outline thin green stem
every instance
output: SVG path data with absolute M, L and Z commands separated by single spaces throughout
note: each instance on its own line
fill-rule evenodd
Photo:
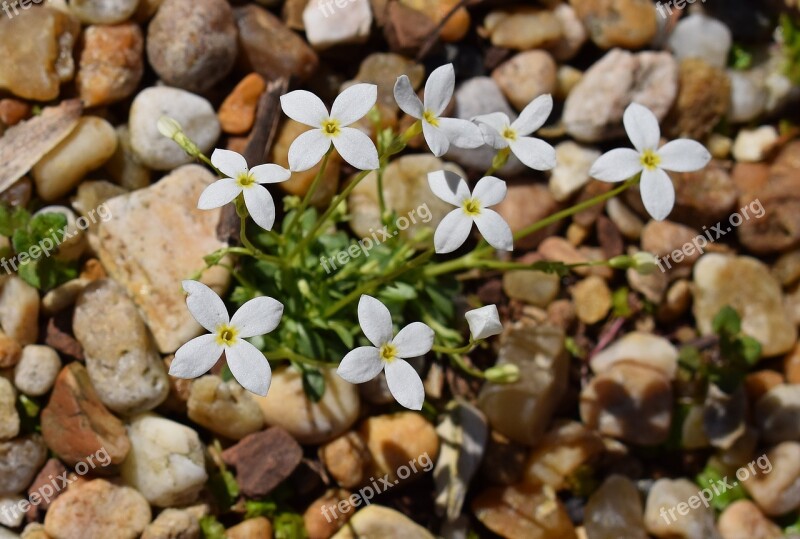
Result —
M 460 369 L 464 372 L 470 375 L 478 378 L 485 379 L 485 375 L 484 372 L 474 368 L 470 366 L 465 362 L 462 354 L 455 353 L 451 354 L 448 354 L 454 364 Z
M 284 265 L 284 261 L 277 257 L 265 254 L 251 243 L 247 236 L 246 229 L 246 221 L 249 213 L 241 195 L 236 199 L 235 203 L 237 214 L 240 218 L 240 238 L 244 247 L 249 255 L 263 261 L 279 265 Z M 245 254 L 240 252 L 239 254 Z
M 461 347 L 455 348 L 448 347 L 437 345 L 432 346 L 432 351 L 439 353 L 446 354 L 463 354 L 468 353 L 475 349 L 481 343 L 473 341 L 469 341 L 471 342 Z
M 293 230 L 301 220 L 304 213 L 308 207 L 312 198 L 316 191 L 324 175 L 333 147 L 333 145 L 324 156 L 321 166 L 295 214 L 295 217 L 288 226 L 285 234 L 288 238 Z

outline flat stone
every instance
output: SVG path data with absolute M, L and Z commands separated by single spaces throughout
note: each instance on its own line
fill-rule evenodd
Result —
M 279 427 L 273 427 L 260 432 L 248 435 L 237 444 L 225 450 L 222 455 L 224 461 L 237 469 L 237 482 L 243 494 L 248 497 L 255 498 L 266 496 L 293 473 L 294 469 L 299 465 L 303 455 L 302 448 L 287 431 Z

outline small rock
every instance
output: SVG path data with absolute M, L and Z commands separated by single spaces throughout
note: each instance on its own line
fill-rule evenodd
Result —
M 27 503 L 24 497 L 16 496 L 11 497 L 0 497 L 0 526 L 7 526 L 11 528 L 17 528 L 21 526 L 25 518 L 25 513 L 21 511 L 19 507 L 21 503 Z M 4 537 L 1 531 L 0 533 L 0 538 Z
M 170 507 L 190 504 L 195 500 L 208 479 L 205 468 L 204 449 L 196 431 L 179 423 L 151 414 L 143 414 L 132 420 L 127 429 L 131 444 L 131 449 L 121 468 L 122 476 L 125 483 L 135 488 L 153 505 L 160 507 Z
M 703 429 L 709 442 L 712 446 L 727 450 L 731 448 L 746 432 L 747 401 L 744 389 L 741 385 L 734 391 L 730 393 L 722 390 L 716 384 L 710 383 L 708 389 L 703 407 Z
M 783 374 L 775 370 L 766 369 L 762 369 L 748 373 L 744 381 L 744 386 L 747 396 L 748 402 L 755 403 L 764 396 L 767 392 L 780 385 L 786 383 Z
M 385 3 L 384 16 L 384 35 L 392 52 L 403 52 L 409 55 L 415 54 L 436 30 L 436 24 L 422 12 L 408 6 L 403 1 Z
M 774 523 L 764 516 L 756 504 L 748 500 L 737 500 L 725 508 L 719 518 L 717 525 L 723 539 L 780 539 L 784 536 L 782 530 Z
M 635 331 L 625 335 L 606 348 L 592 356 L 589 361 L 590 367 L 595 374 L 606 372 L 614 365 L 622 361 L 630 361 L 659 370 L 671 380 L 675 379 L 677 373 L 679 352 L 667 339 L 653 334 Z
M 555 274 L 536 271 L 521 270 L 505 272 L 503 276 L 503 290 L 509 298 L 517 299 L 538 307 L 546 307 L 557 297 L 560 290 L 560 278 Z
M 39 292 L 15 275 L 0 283 L 0 325 L 4 333 L 23 347 L 38 341 Z
M 565 508 L 552 489 L 548 487 L 523 485 L 514 485 L 507 487 L 490 487 L 478 495 L 472 502 L 472 508 L 475 515 L 488 529 L 507 539 L 578 539 L 574 527 Z
M 308 41 L 316 50 L 324 50 L 337 45 L 358 43 L 364 43 L 369 37 L 372 24 L 372 13 L 369 0 L 349 0 L 346 9 L 334 9 L 332 4 L 325 5 L 310 1 L 303 12 L 304 27 Z
M 560 3 L 552 11 L 561 26 L 562 36 L 555 44 L 550 47 L 550 51 L 555 59 L 560 62 L 572 59 L 580 50 L 589 37 L 586 29 L 572 6 L 566 3 Z
M 390 53 L 372 53 L 363 60 L 354 79 L 361 82 L 375 84 L 378 88 L 378 103 L 397 111 L 397 106 L 393 92 L 394 86 L 398 77 L 405 74 L 409 78 L 412 88 L 417 89 L 421 86 L 425 75 L 424 67 L 398 54 Z
M 646 526 L 648 532 L 660 538 L 679 537 L 683 539 L 721 539 L 714 524 L 714 510 L 704 505 L 699 497 L 698 485 L 686 479 L 659 479 L 653 484 L 647 497 L 644 518 Z M 672 512 L 667 516 L 669 508 Z M 692 503 L 691 508 L 687 503 Z
M 241 523 L 226 530 L 225 533 L 227 539 L 259 539 L 263 538 L 268 539 L 272 538 L 272 526 L 269 520 L 264 517 L 258 517 L 249 519 Z
M 303 515 L 304 525 L 310 539 L 328 539 L 336 533 L 340 528 L 346 524 L 352 515 L 351 511 L 337 513 L 340 518 L 331 518 L 331 516 L 325 516 L 327 510 L 329 513 L 342 500 L 348 500 L 351 494 L 350 491 L 343 489 L 330 489 L 322 496 L 311 503 Z
M 5 442 L 0 442 L 0 496 L 17 494 L 22 492 L 29 486 L 39 470 L 43 465 L 47 457 L 47 449 L 38 433 Z
M 732 212 L 737 211 L 735 207 L 738 201 L 739 191 L 736 187 L 731 176 L 729 167 L 722 162 L 714 160 L 703 170 L 685 173 L 672 173 L 671 177 L 676 193 L 675 206 L 670 216 L 672 220 L 699 229 L 704 226 L 709 227 L 729 218 Z
M 655 36 L 657 30 L 656 11 L 649 0 L 615 0 L 599 2 L 595 0 L 570 0 L 570 4 L 587 29 L 593 42 L 598 46 L 605 49 L 616 47 L 631 49 L 639 49 L 649 44 Z
M 326 444 L 319 449 L 320 460 L 337 483 L 341 486 L 347 488 L 356 488 L 368 482 L 369 472 L 372 467 L 371 456 L 364 439 L 355 431 L 351 431 Z
M 17 365 L 21 358 L 23 349 L 15 340 L 1 332 L 0 333 L 0 368 L 8 368 Z
M 54 539 L 73 539 L 79 537 L 112 537 L 120 539 L 137 539 L 151 520 L 151 511 L 147 502 L 141 494 L 132 488 L 115 485 L 101 478 L 73 485 L 53 502 L 45 517 L 45 529 L 48 535 Z
M 800 449 L 800 443 L 794 442 L 783 442 L 771 448 L 763 455 L 757 459 L 758 473 L 753 473 L 742 485 L 753 500 L 766 515 L 776 517 L 793 511 L 800 507 Z
M 532 485 L 540 484 L 549 486 L 558 491 L 569 488 L 570 482 L 582 467 L 593 466 L 604 451 L 604 444 L 599 434 L 586 428 L 581 423 L 574 421 L 559 421 L 544 437 L 541 442 L 530 455 L 525 464 L 525 482 Z
M 715 68 L 725 68 L 728 62 L 728 58 L 733 39 L 731 32 L 725 24 L 716 19 L 700 13 L 694 13 L 679 20 L 668 40 L 668 45 L 679 61 L 688 58 L 700 58 Z
M 784 370 L 787 382 L 791 384 L 800 384 L 800 344 L 795 346 L 792 350 L 784 359 Z
M 369 505 L 356 513 L 350 520 L 347 525 L 337 532 L 332 539 L 352 539 L 372 537 L 384 539 L 434 539 L 433 535 L 410 519 L 402 514 L 392 509 L 377 505 Z
M 23 393 L 29 396 L 38 397 L 48 393 L 53 386 L 61 368 L 61 361 L 56 351 L 48 346 L 28 345 L 22 351 L 21 358 L 14 371 L 14 385 Z
M 540 50 L 533 50 L 519 53 L 496 68 L 492 73 L 492 77 L 509 101 L 517 110 L 521 110 L 537 97 L 541 95 L 554 93 L 556 86 L 556 63 L 548 52 Z
M 540 9 L 523 7 L 508 11 L 493 11 L 486 16 L 483 26 L 491 41 L 493 46 L 521 50 L 525 50 L 549 46 L 557 43 L 562 36 L 561 26 L 558 19 L 552 12 Z
M 139 0 L 71 0 L 69 5 L 70 11 L 84 23 L 91 24 L 114 24 L 123 22 L 130 18 L 136 11 Z
M 725 72 L 720 68 L 711 65 L 700 59 L 688 58 L 680 62 L 679 91 L 675 104 L 666 122 L 668 126 L 666 132 L 673 138 L 683 138 L 704 139 L 726 115 L 730 107 L 730 82 Z
M 643 250 L 652 254 L 658 259 L 658 264 L 664 271 L 680 267 L 691 267 L 703 253 L 691 242 L 700 235 L 697 230 L 671 221 L 657 221 L 651 220 L 645 226 L 642 232 L 641 245 Z
M 16 392 L 14 386 L 7 379 L 0 377 L 0 440 L 8 440 L 15 437 L 19 434 L 20 420 L 18 413 L 15 406 L 16 400 Z
M 768 125 L 752 130 L 744 129 L 740 130 L 735 140 L 733 148 L 733 155 L 736 160 L 740 162 L 759 162 L 764 160 L 768 151 L 778 142 L 779 135 L 775 127 Z
M 733 70 L 728 70 L 728 74 L 731 84 L 731 104 L 727 119 L 734 123 L 745 123 L 753 121 L 761 115 L 764 111 L 768 97 L 768 93 L 759 80 L 751 75 L 750 73 Z
M 619 475 L 611 475 L 603 483 L 590 497 L 584 509 L 584 524 L 586 528 L 588 539 L 615 539 L 622 537 L 629 539 L 648 539 L 643 517 L 643 505 L 638 491 L 634 483 L 626 477 Z
M 223 132 L 236 135 L 243 135 L 249 132 L 253 125 L 259 100 L 266 87 L 265 79 L 256 73 L 251 73 L 239 82 L 220 107 L 218 114 L 219 121 Z
M 144 71 L 143 53 L 144 49 L 144 38 L 141 30 L 137 24 L 129 23 L 111 26 L 89 26 L 83 34 L 84 46 L 80 57 L 79 68 L 76 81 L 81 99 L 85 107 L 92 107 L 114 103 L 127 98 L 134 93 L 142 78 Z
M 260 408 L 247 391 L 234 381 L 223 382 L 218 376 L 204 376 L 195 381 L 192 385 L 191 392 L 187 403 L 188 409 L 188 415 L 190 419 L 216 433 L 231 439 L 239 440 L 252 433 L 262 429 L 264 420 Z
M 612 306 L 612 299 L 611 292 L 606 283 L 603 279 L 597 276 L 590 276 L 575 284 L 571 290 L 571 294 L 574 300 L 576 308 L 576 314 L 581 321 L 587 324 L 594 324 L 602 320 L 606 317 Z
M 587 184 L 590 180 L 589 171 L 594 162 L 601 156 L 600 152 L 594 149 L 585 147 L 571 141 L 564 141 L 555 146 L 557 163 L 556 167 L 552 170 L 549 182 L 549 189 L 555 199 L 560 202 L 564 202 Z
M 104 168 L 108 172 L 111 179 L 127 191 L 131 191 L 144 188 L 150 185 L 151 179 L 151 171 L 143 163 L 132 147 L 130 133 L 127 124 L 117 126 L 116 130 L 118 143 L 116 151 L 106 163 Z
M 800 407 L 800 385 L 792 384 L 781 384 L 772 388 L 756 402 L 754 417 L 756 426 L 760 429 L 763 440 L 770 444 L 774 444 L 786 441 L 800 441 L 800 426 L 797 421 L 797 411 Z
M 140 539 L 200 539 L 201 535 L 201 531 L 198 519 L 190 511 L 175 509 L 166 509 L 159 514 L 154 521 L 147 525 Z
M 630 240 L 638 240 L 643 232 L 644 224 L 640 217 L 632 210 L 616 197 L 606 202 L 606 211 L 609 217 L 623 236 Z
M 424 473 L 433 469 L 439 450 L 439 439 L 433 426 L 420 414 L 413 412 L 402 412 L 394 414 L 369 417 L 361 425 L 358 431 L 371 456 L 369 473 L 370 477 L 387 477 L 389 481 L 395 483 L 403 479 L 402 484 L 421 478 Z M 411 471 L 407 481 L 398 476 L 398 469 L 405 467 Z M 414 470 L 409 463 L 417 464 L 419 468 Z
M 237 481 L 243 494 L 249 497 L 255 498 L 265 496 L 281 483 L 288 478 L 301 461 L 303 455 L 301 447 L 287 431 L 279 427 L 274 427 L 263 431 L 248 435 L 237 444 L 225 450 L 222 455 L 225 462 L 237 469 Z
M 27 102 L 11 98 L 0 99 L 0 123 L 4 124 L 9 127 L 17 124 L 24 120 L 30 118 L 32 108 Z
M 57 477 L 62 476 L 69 473 L 63 463 L 57 458 L 50 458 L 41 469 L 28 488 L 28 492 L 29 500 L 34 492 L 38 492 L 46 484 L 52 485 L 53 479 Z M 52 503 L 54 499 L 64 492 L 64 490 L 57 490 L 49 499 L 43 498 L 37 508 L 42 511 L 46 511 Z M 38 511 L 33 512 L 38 513 Z
M 561 209 L 561 205 L 555 200 L 546 186 L 536 183 L 512 183 L 507 186 L 507 194 L 504 200 L 492 208 L 499 213 L 509 225 L 511 230 L 515 233 Z M 537 247 L 545 238 L 555 235 L 560 229 L 561 223 L 557 222 L 514 242 L 515 249 L 531 249 Z

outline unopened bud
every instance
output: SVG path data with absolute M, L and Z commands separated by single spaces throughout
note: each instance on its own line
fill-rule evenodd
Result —
M 487 380 L 494 383 L 503 384 L 508 384 L 517 382 L 519 379 L 519 368 L 513 364 L 505 364 L 501 365 L 497 365 L 486 370 L 484 374 Z

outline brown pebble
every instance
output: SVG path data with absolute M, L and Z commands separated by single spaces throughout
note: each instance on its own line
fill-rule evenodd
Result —
M 30 105 L 23 101 L 10 98 L 0 99 L 0 123 L 10 127 L 29 117 L 31 112 L 31 108 Z
M 256 73 L 251 73 L 241 80 L 224 101 L 219 109 L 218 116 L 222 129 L 226 134 L 241 135 L 247 133 L 252 127 L 254 122 L 259 98 L 267 86 L 262 76 Z

